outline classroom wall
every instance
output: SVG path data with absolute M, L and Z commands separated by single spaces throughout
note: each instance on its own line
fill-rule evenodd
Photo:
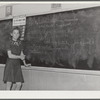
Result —
M 87 91 L 92 90 L 100 90 L 100 72 L 98 71 L 79 70 L 69 69 L 63 69 L 51 68 L 37 67 L 33 66 L 30 68 L 26 68 L 22 66 L 22 69 L 24 77 L 25 83 L 23 85 L 22 90 L 74 90 L 72 91 L 77 90 L 89 90 Z M 1 65 L 0 68 L 0 90 L 5 90 L 5 83 L 4 85 L 2 79 L 3 77 L 4 65 Z
M 23 71 L 23 75 L 24 75 L 25 82 L 22 88 L 22 90 L 100 90 L 100 71 L 91 71 L 85 70 L 67 69 L 49 68 L 40 67 L 36 67 L 32 66 L 32 68 L 26 68 L 22 67 Z M 88 4 L 89 5 L 85 4 L 86 5 L 82 6 L 84 4 L 79 4 L 79 6 L 78 7 L 76 3 L 73 7 L 73 4 L 67 5 L 67 7 L 64 3 L 62 9 L 52 10 L 50 4 L 46 5 L 45 4 L 40 6 L 39 4 L 38 6 L 35 4 L 29 5 L 25 4 L 22 8 L 22 4 L 18 5 L 18 4 L 13 5 L 13 13 L 12 15 L 14 16 L 26 14 L 29 16 L 30 15 L 37 15 L 41 14 L 61 11 L 66 10 L 70 10 L 84 8 L 96 6 L 100 5 L 99 3 L 95 4 L 92 4 L 94 5 Z M 3 76 L 4 66 L 6 65 L 0 65 L 0 90 L 4 90 L 5 89 L 5 85 L 4 85 L 2 80 Z M 6 18 L 5 15 L 5 6 L 1 6 L 3 7 L 0 7 L 0 20 L 2 20 L 12 18 L 12 16 L 10 16 Z M 42 6 L 42 10 L 41 8 Z
M 51 6 L 52 3 L 14 3 L 6 5 L 0 6 L 0 20 L 10 19 L 14 16 L 23 15 L 31 16 L 44 14 L 57 12 L 66 11 L 78 9 L 80 9 L 94 7 L 100 6 L 100 3 L 96 2 L 86 2 L 88 3 L 84 2 L 77 2 L 79 3 L 75 2 L 69 2 L 65 3 L 61 3 L 61 7 L 57 9 L 52 9 Z M 5 15 L 6 11 L 6 6 L 10 6 L 11 5 L 12 7 L 12 15 L 7 17 L 5 16 L 6 14 Z
M 23 68 L 23 74 L 25 78 L 25 84 L 24 84 L 22 89 L 25 90 L 100 90 L 100 72 L 98 71 L 89 71 L 85 70 L 81 71 L 83 70 L 69 69 L 62 69 L 52 68 L 48 68 L 40 67 L 38 68 L 34 66 L 35 67 L 27 69 Z

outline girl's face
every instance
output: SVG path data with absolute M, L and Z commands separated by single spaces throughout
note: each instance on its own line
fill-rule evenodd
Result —
M 20 35 L 19 30 L 15 29 L 14 31 L 13 29 L 12 37 L 15 41 L 16 40 L 18 39 Z

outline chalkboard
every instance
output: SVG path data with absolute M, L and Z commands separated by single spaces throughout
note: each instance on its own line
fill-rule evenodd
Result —
M 5 45 L 7 41 L 8 41 L 10 37 L 10 33 L 12 28 L 12 20 L 2 20 L 4 21 L 0 21 L 0 63 L 3 64 L 1 63 L 5 64 L 6 62 L 7 56 L 6 49 Z
M 53 68 L 72 68 L 76 69 L 99 70 L 100 68 L 100 7 L 95 7 L 93 8 L 83 9 L 77 10 L 67 11 L 55 13 L 40 15 L 27 17 L 26 22 L 26 26 L 24 44 L 25 42 L 24 50 L 25 55 L 26 53 L 26 58 L 27 62 L 32 64 L 34 66 L 55 67 Z M 3 56 L 5 55 L 5 46 L 2 44 L 5 44 L 5 41 L 9 38 L 9 34 L 11 30 L 12 26 L 12 20 L 8 20 L 4 21 L 0 21 L 0 55 Z

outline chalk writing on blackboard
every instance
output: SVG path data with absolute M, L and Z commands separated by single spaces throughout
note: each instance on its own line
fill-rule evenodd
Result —
M 99 47 L 100 41 L 100 27 L 99 29 L 100 23 L 100 12 L 99 14 L 100 7 L 98 7 L 96 8 L 86 9 L 60 12 L 56 13 L 40 15 L 36 16 L 31 16 L 26 18 L 26 27 L 25 38 L 24 43 L 25 41 L 25 47 L 26 59 L 31 62 L 32 65 L 40 66 L 66 68 L 88 69 L 100 69 L 99 65 L 100 57 L 100 45 Z M 3 56 L 5 49 L 3 44 L 5 43 L 6 39 L 8 39 L 9 33 L 11 29 L 12 23 L 11 25 L 12 20 L 9 20 L 5 21 L 0 21 L 0 47 L 0 55 L 2 55 Z

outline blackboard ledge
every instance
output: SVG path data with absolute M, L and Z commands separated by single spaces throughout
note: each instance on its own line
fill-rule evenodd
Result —
M 22 64 L 22 70 L 26 70 L 33 71 L 31 70 L 42 71 L 47 72 L 58 73 L 62 73 L 75 74 L 81 74 L 79 75 L 83 74 L 81 75 L 87 75 L 100 76 L 100 71 L 98 70 L 86 70 L 72 69 L 58 68 L 42 67 L 38 66 L 24 67 Z M 0 68 L 4 68 L 5 66 L 5 64 L 0 64 Z

